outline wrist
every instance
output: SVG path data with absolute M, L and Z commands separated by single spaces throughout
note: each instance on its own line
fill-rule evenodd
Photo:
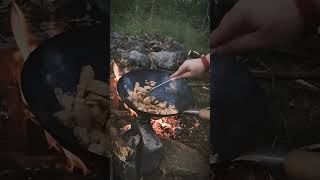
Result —
M 210 68 L 210 62 L 208 58 L 204 55 L 203 54 L 200 58 L 201 61 L 204 67 L 206 72 L 208 72 Z

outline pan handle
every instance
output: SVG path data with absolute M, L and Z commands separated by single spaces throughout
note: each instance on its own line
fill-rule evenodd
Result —
M 187 110 L 182 113 L 184 114 L 189 114 L 198 115 L 201 119 L 206 120 L 210 120 L 210 107 L 206 107 L 208 108 L 204 108 L 199 110 Z

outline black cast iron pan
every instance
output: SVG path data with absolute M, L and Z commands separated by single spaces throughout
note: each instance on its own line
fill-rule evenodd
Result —
M 154 96 L 161 102 L 167 101 L 171 105 L 175 105 L 178 111 L 177 114 L 172 114 L 162 115 L 153 113 L 149 113 L 138 110 L 128 98 L 129 94 L 128 95 L 128 90 L 133 90 L 136 82 L 139 82 L 140 86 L 146 85 L 145 80 L 149 81 L 151 80 L 156 82 L 157 85 L 171 78 L 169 72 L 156 70 L 133 70 L 128 73 L 123 75 L 119 80 L 117 84 L 117 91 L 122 101 L 141 116 L 152 117 L 158 117 L 173 116 L 192 108 L 193 102 L 193 97 L 191 88 L 188 85 L 183 79 L 174 80 L 164 85 L 160 88 L 156 89 L 150 93 L 150 96 Z
M 31 53 L 24 65 L 21 78 L 22 91 L 30 110 L 34 113 L 41 125 L 66 148 L 73 152 L 88 153 L 92 155 L 85 146 L 80 145 L 74 136 L 71 129 L 65 127 L 59 123 L 55 117 L 53 117 L 53 113 L 61 109 L 54 93 L 54 88 L 60 87 L 65 92 L 74 92 L 78 83 L 81 69 L 85 65 L 92 65 L 97 79 L 107 83 L 109 75 L 109 64 L 106 59 L 108 46 L 106 36 L 108 31 L 105 25 L 100 25 L 94 27 L 78 29 L 69 31 L 50 39 L 46 41 Z M 104 157 L 96 155 L 99 157 L 104 158 Z

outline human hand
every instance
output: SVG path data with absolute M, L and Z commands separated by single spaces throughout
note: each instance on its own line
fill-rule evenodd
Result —
M 201 58 L 197 59 L 186 60 L 179 68 L 174 74 L 172 74 L 170 78 L 174 78 L 177 79 L 182 78 L 186 78 L 198 76 L 204 73 L 206 70 L 205 66 L 203 64 Z
M 303 29 L 303 21 L 298 9 L 295 4 L 295 0 L 239 0 L 231 10 L 225 15 L 220 24 L 211 34 L 210 46 L 213 49 L 213 53 L 222 54 L 230 54 L 246 52 L 258 49 L 271 47 L 272 45 L 281 43 L 296 37 Z

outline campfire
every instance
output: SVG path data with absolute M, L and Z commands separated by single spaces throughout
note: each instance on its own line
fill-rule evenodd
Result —
M 163 138 L 176 138 L 178 137 L 176 131 L 177 129 L 181 128 L 181 127 L 180 123 L 176 117 L 162 117 L 164 118 L 156 119 L 152 119 L 151 122 L 153 129 L 156 133 L 158 135 Z M 128 69 L 124 70 L 120 69 L 116 62 L 114 61 L 112 62 L 113 78 L 112 76 L 110 82 L 111 94 L 112 104 L 114 104 L 113 109 L 117 111 L 121 110 L 122 105 L 124 110 L 130 112 L 130 116 L 133 117 L 138 117 L 138 115 L 135 111 L 128 107 L 125 103 L 121 104 L 120 103 L 120 98 L 118 94 L 117 95 L 116 85 L 118 81 L 124 73 L 126 73 L 130 71 Z M 122 133 L 125 130 L 129 130 L 130 125 L 126 125 L 121 128 Z
M 6 77 L 8 78 L 0 81 L 9 87 L 9 89 L 14 89 L 16 93 L 13 95 L 16 100 L 15 102 L 15 106 L 20 108 L 9 107 L 14 109 L 12 121 L 17 121 L 11 123 L 13 127 L 20 127 L 21 131 L 20 133 L 18 128 L 17 130 L 18 132 L 17 136 L 21 136 L 20 138 L 21 142 L 15 142 L 16 144 L 21 143 L 21 145 L 16 145 L 22 148 L 26 137 L 26 128 L 27 120 L 32 120 L 32 123 L 37 125 L 40 130 L 41 128 L 43 133 L 49 149 L 52 149 L 62 157 L 64 157 L 65 161 L 64 165 L 65 167 L 64 169 L 69 172 L 80 171 L 84 175 L 88 175 L 90 171 L 86 164 L 81 158 L 66 149 L 53 137 L 45 130 L 41 127 L 37 120 L 34 116 L 27 108 L 27 104 L 21 92 L 20 81 L 20 74 L 24 63 L 27 59 L 30 54 L 41 42 L 32 35 L 28 22 L 23 13 L 17 4 L 12 0 L 11 15 L 10 13 L 11 26 L 15 41 L 16 46 L 8 48 L 3 53 L 7 56 L 3 56 L 4 61 L 8 63 L 10 68 L 6 69 L 9 73 L 1 78 Z M 55 24 L 53 20 L 49 23 L 50 29 L 48 30 L 49 38 L 63 32 L 59 27 L 55 28 Z
M 145 114 L 141 111 L 130 109 L 130 107 L 135 108 L 131 105 L 126 105 L 126 100 L 123 98 L 122 89 L 117 89 L 117 84 L 119 81 L 119 87 L 124 87 L 122 77 L 129 80 L 132 74 L 126 74 L 136 72 L 135 67 L 125 65 L 121 63 L 124 60 L 115 59 L 111 65 L 113 73 L 110 80 L 111 101 L 113 105 L 111 111 L 111 116 L 110 121 L 115 133 L 118 129 L 113 148 L 115 156 L 112 160 L 115 168 L 116 174 L 120 174 L 120 179 L 138 176 L 133 172 L 137 172 L 139 177 L 147 177 L 152 174 L 163 173 L 164 177 L 171 175 L 178 177 L 177 171 L 180 171 L 180 167 L 191 170 L 197 169 L 199 176 L 206 176 L 207 166 L 207 160 L 196 150 L 187 145 L 191 144 L 195 147 L 198 141 L 194 139 L 203 140 L 206 132 L 202 130 L 196 116 L 185 116 L 181 115 L 165 116 L 159 116 L 151 114 Z M 187 167 L 185 162 L 190 159 L 198 159 L 196 167 Z M 178 164 L 172 165 L 175 162 L 179 162 Z M 128 85 L 133 83 L 133 79 Z M 139 82 L 144 80 L 142 78 Z

